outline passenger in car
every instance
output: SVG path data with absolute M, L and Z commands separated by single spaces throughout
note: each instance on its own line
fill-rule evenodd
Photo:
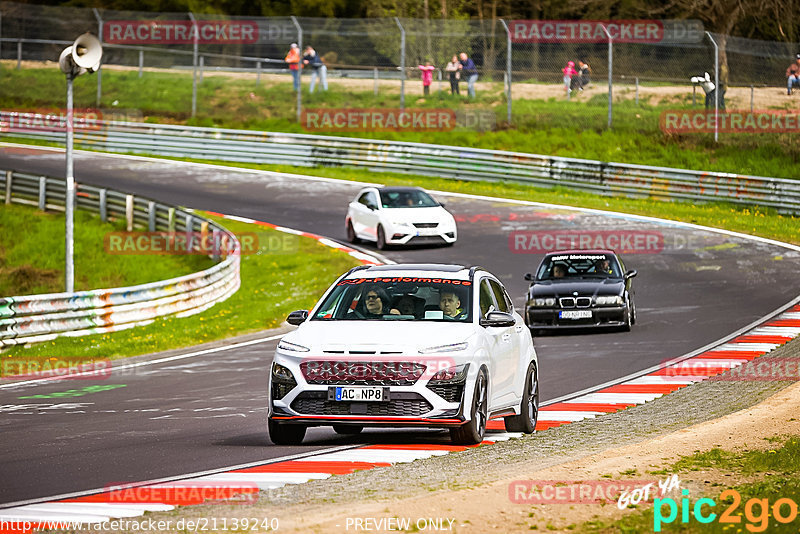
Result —
M 552 274 L 554 279 L 555 278 L 562 278 L 566 276 L 567 271 L 564 265 L 562 264 L 556 264 L 553 268 Z
M 365 291 L 363 298 L 363 307 L 359 304 L 356 309 L 355 313 L 366 318 L 379 318 L 387 314 L 393 314 L 398 315 L 401 313 L 396 309 L 390 309 L 390 299 L 387 292 L 382 288 L 378 286 L 372 286 Z
M 424 315 L 425 300 L 411 295 L 403 295 L 397 299 L 394 304 L 394 308 L 398 310 L 401 315 L 411 315 L 418 319 Z
M 439 307 L 447 318 L 448 317 L 455 319 L 461 319 L 466 316 L 465 311 L 461 309 L 461 302 L 459 297 L 453 290 L 444 290 L 440 292 Z

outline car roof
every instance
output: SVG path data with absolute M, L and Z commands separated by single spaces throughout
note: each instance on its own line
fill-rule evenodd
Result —
M 607 254 L 611 255 L 616 256 L 616 254 L 613 250 L 605 249 L 571 249 L 567 250 L 552 251 L 546 254 L 546 257 L 552 256 L 569 255 L 576 254 L 574 255 L 583 254 Z
M 381 192 L 385 192 L 389 193 L 396 192 L 405 192 L 420 191 L 424 191 L 421 187 L 403 186 L 384 186 L 378 189 Z
M 471 278 L 474 271 L 480 269 L 479 267 L 468 267 L 463 265 L 453 264 L 432 264 L 420 263 L 418 264 L 396 264 L 364 266 L 356 267 L 346 274 L 349 277 L 360 277 L 366 274 L 375 274 L 381 276 L 390 276 L 394 275 L 403 277 L 407 277 L 413 273 L 415 277 L 420 275 L 428 277 L 445 274 L 459 278 L 466 279 Z

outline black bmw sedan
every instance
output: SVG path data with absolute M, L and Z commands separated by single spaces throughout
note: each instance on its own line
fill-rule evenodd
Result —
M 571 328 L 613 327 L 628 331 L 636 320 L 632 278 L 638 274 L 636 270 L 626 271 L 621 259 L 612 250 L 564 250 L 548 253 L 538 267 L 535 276 L 529 273 L 524 278 L 531 282 L 528 291 L 524 320 L 533 333 L 540 330 Z

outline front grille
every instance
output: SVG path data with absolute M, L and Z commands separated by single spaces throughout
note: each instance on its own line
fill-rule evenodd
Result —
M 446 243 L 441 236 L 415 236 L 410 239 L 406 244 L 441 244 Z
M 417 228 L 422 229 L 436 228 L 438 225 L 438 223 L 413 223 L 413 226 Z
M 591 297 L 579 297 L 575 298 L 571 297 L 565 297 L 559 299 L 560 306 L 563 308 L 572 308 L 576 307 L 581 308 L 587 308 L 591 306 L 592 301 Z
M 560 306 L 563 308 L 570 308 L 575 307 L 575 299 L 571 297 L 566 297 L 568 298 L 559 298 Z
M 453 384 L 445 384 L 427 385 L 427 388 L 448 402 L 460 402 L 462 398 L 464 387 L 464 382 Z
M 390 394 L 390 402 L 341 402 L 327 399 L 327 392 L 307 391 L 299 394 L 291 404 L 291 408 L 298 413 L 306 415 L 333 416 L 359 415 L 374 416 L 417 417 L 432 411 L 433 406 L 417 393 L 409 392 L 394 392 Z
M 590 307 L 591 305 L 592 299 L 589 297 L 578 297 L 576 300 L 576 306 L 580 308 L 581 307 L 585 308 L 586 307 Z
M 301 373 L 309 384 L 330 385 L 340 384 L 355 385 L 365 385 L 402 386 L 413 385 L 425 372 L 426 366 L 420 363 L 410 362 L 384 361 L 346 361 L 310 360 L 300 364 Z

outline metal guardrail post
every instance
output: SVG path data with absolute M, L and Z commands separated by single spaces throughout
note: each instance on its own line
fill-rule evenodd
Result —
M 405 104 L 405 82 L 406 74 L 405 70 L 406 50 L 406 35 L 405 30 L 398 17 L 394 17 L 396 23 L 401 33 L 400 58 L 401 85 L 400 100 L 400 108 L 404 110 Z
M 107 214 L 107 189 L 99 189 L 99 211 L 100 217 L 102 222 L 107 222 L 108 217 Z
M 261 74 L 261 62 L 260 60 L 256 62 L 256 75 L 257 73 L 256 82 L 256 87 L 260 86 Z
M 11 170 L 6 170 L 5 197 L 5 204 L 11 204 L 12 184 L 12 178 L 13 174 Z
M 126 230 L 129 232 L 133 231 L 134 213 L 134 196 L 129 194 L 125 196 Z
M 193 250 L 194 245 L 193 224 L 194 224 L 192 215 L 187 214 L 185 218 L 184 225 L 184 231 L 186 234 L 186 246 L 189 251 Z
M 509 127 L 512 123 L 512 88 L 511 90 L 512 82 L 512 42 L 510 29 L 504 19 L 499 19 L 506 31 L 507 39 L 506 75 L 507 79 L 506 95 L 507 101 L 507 120 Z
M 40 211 L 46 211 L 46 177 L 42 175 L 39 179 L 39 196 L 38 207 Z
M 148 229 L 151 233 L 156 231 L 156 205 L 154 201 L 148 201 Z
M 143 49 L 140 48 L 138 54 L 139 59 L 138 72 L 138 78 L 142 78 L 143 69 L 144 57 L 144 53 Z
M 200 54 L 199 58 L 198 77 L 198 83 L 202 83 L 203 81 L 204 65 L 204 56 Z
M 97 82 L 96 105 L 99 109 L 100 106 L 102 94 L 102 65 L 96 70 Z M 102 46 L 103 40 L 103 36 L 104 22 L 97 8 L 92 8 L 93 12 L 98 24 L 98 38 Z
M 639 104 L 639 80 L 638 76 L 636 77 L 635 78 L 635 104 L 638 108 Z
M 174 207 L 170 207 L 169 209 L 168 207 L 168 231 L 170 232 L 174 232 L 175 230 L 175 209 Z
M 751 114 L 754 110 L 754 85 L 751 85 L 751 89 L 750 108 Z
M 199 30 L 196 19 L 192 12 L 188 13 L 192 23 L 193 33 L 193 72 L 192 95 L 192 105 L 191 116 L 193 119 L 196 115 L 197 105 L 197 86 L 198 52 Z
M 377 67 L 373 69 L 374 87 L 374 95 L 377 96 L 379 91 L 378 86 L 378 82 L 379 76 Z
M 714 93 L 715 97 L 714 101 L 715 109 L 715 117 L 714 138 L 715 142 L 718 142 L 719 130 L 719 96 L 720 92 L 719 79 L 719 48 L 716 42 L 713 38 L 710 32 L 704 32 L 709 39 L 714 47 L 715 53 L 714 62 L 715 60 L 715 86 Z
M 302 28 L 295 16 L 291 16 L 291 19 L 297 31 L 298 38 L 297 42 L 301 61 L 298 65 L 298 69 L 301 69 L 302 65 L 302 56 L 303 46 L 302 39 L 303 35 Z M 301 82 L 296 97 L 296 119 L 299 125 L 301 121 L 302 107 L 302 71 L 300 71 L 300 76 Z
M 21 39 L 17 41 L 17 64 L 16 69 L 19 70 L 21 69 L 22 53 L 22 41 Z

